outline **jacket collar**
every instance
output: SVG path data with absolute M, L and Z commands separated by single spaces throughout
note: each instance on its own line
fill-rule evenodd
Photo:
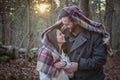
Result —
M 70 52 L 71 52 L 77 48 L 85 43 L 90 37 L 90 33 L 88 31 L 84 30 L 75 38 L 75 39 L 73 44 L 70 50 Z

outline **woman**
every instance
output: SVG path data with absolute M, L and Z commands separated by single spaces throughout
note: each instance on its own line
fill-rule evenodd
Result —
M 42 33 L 41 40 L 43 44 L 43 46 L 40 50 L 38 56 L 37 67 L 37 71 L 39 71 L 40 76 L 40 80 L 69 80 L 69 79 L 64 70 L 65 69 L 70 67 L 69 59 L 64 53 L 62 50 L 62 45 L 66 42 L 64 36 L 64 35 L 59 29 L 55 28 L 50 28 L 48 29 Z

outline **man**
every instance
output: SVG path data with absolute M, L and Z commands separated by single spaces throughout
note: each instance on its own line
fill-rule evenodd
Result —
M 66 38 L 67 42 L 65 46 L 67 50 L 71 63 L 71 67 L 65 70 L 70 73 L 74 72 L 74 75 L 73 80 L 104 80 L 105 74 L 104 76 L 103 67 L 104 63 L 105 65 L 107 54 L 106 54 L 107 52 L 105 47 L 106 42 L 108 42 L 109 35 L 108 34 L 105 30 L 103 26 L 99 23 L 92 21 L 85 17 L 80 10 L 76 7 L 72 7 L 67 7 L 62 9 L 59 16 L 60 21 L 62 22 L 64 26 L 62 27 L 63 31 L 66 35 Z M 103 42 L 104 39 L 104 44 Z

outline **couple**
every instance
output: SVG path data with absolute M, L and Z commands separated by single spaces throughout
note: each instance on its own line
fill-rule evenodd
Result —
M 111 49 L 108 43 L 109 39 L 109 35 L 106 31 L 103 25 L 99 23 L 93 21 L 86 18 L 78 8 L 73 6 L 69 6 L 71 7 L 66 7 L 61 10 L 59 16 L 59 21 L 58 21 L 53 25 L 45 30 L 42 34 L 41 36 L 41 40 L 43 44 L 43 46 L 40 50 L 38 56 L 37 66 L 37 70 L 39 71 L 40 76 L 40 80 L 104 80 L 105 75 L 104 74 L 103 69 L 103 65 L 105 64 L 107 56 L 107 53 L 111 53 Z

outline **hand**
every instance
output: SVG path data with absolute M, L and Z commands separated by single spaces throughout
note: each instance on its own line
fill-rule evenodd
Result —
M 70 68 L 68 68 L 67 67 L 66 72 L 70 73 L 74 72 L 78 70 L 78 63 L 74 62 L 71 62 L 71 64 Z
M 61 69 L 59 68 L 63 68 L 66 64 L 64 61 L 62 62 L 58 62 L 54 64 L 55 67 Z

